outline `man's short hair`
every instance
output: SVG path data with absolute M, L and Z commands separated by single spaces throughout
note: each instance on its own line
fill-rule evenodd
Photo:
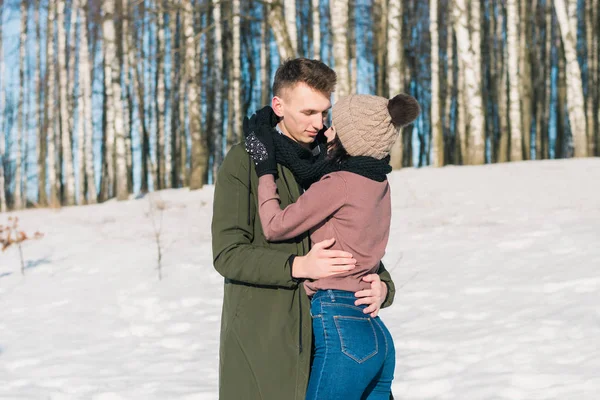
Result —
M 283 89 L 292 87 L 296 84 L 301 82 L 313 89 L 329 97 L 335 88 L 337 78 L 335 73 L 332 69 L 322 62 L 318 60 L 303 58 L 287 59 L 279 67 L 276 72 L 273 85 L 273 96 L 281 96 Z

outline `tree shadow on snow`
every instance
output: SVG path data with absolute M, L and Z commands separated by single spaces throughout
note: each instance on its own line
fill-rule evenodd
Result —
M 25 261 L 25 269 L 31 269 L 39 267 L 40 265 L 49 264 L 50 264 L 50 260 L 45 258 L 42 259 Z

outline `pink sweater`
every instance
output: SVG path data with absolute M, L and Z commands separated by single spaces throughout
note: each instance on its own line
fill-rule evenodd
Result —
M 313 184 L 296 202 L 281 210 L 277 188 L 273 175 L 265 175 L 259 178 L 258 196 L 260 219 L 266 239 L 270 241 L 280 241 L 293 238 L 309 230 L 312 244 L 331 238 L 337 239 L 332 249 L 344 250 L 352 254 L 357 261 L 356 268 L 345 273 L 313 281 L 304 281 L 306 292 L 310 296 L 320 289 L 336 289 L 354 292 L 371 287 L 361 279 L 364 275 L 376 272 L 384 255 L 389 236 L 391 215 L 390 187 L 387 181 L 378 182 L 350 172 L 341 171 L 326 175 L 319 181 Z

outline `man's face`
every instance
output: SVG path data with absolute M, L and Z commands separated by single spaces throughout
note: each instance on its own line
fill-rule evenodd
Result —
M 324 120 L 327 116 L 328 112 L 331 107 L 331 103 L 329 99 L 326 95 L 311 88 L 307 85 L 303 83 L 299 83 L 292 87 L 283 89 L 280 97 L 276 95 L 272 101 L 272 107 L 276 115 L 283 118 L 279 125 L 284 134 L 302 145 L 308 146 L 313 143 L 318 133 L 323 127 Z

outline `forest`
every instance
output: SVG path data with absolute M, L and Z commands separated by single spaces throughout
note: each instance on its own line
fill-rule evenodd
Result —
M 242 119 L 270 101 L 272 76 L 282 60 L 294 57 L 320 58 L 337 72 L 338 84 L 332 100 L 351 93 L 367 93 L 390 97 L 403 91 L 415 96 L 423 109 L 415 124 L 405 128 L 392 153 L 392 168 L 456 165 L 476 165 L 514 161 L 600 156 L 600 13 L 599 0 L 260 0 L 21 0 L 0 0 L 0 212 L 31 207 L 55 207 L 96 203 L 169 188 L 198 188 L 211 183 L 228 149 L 242 138 Z

